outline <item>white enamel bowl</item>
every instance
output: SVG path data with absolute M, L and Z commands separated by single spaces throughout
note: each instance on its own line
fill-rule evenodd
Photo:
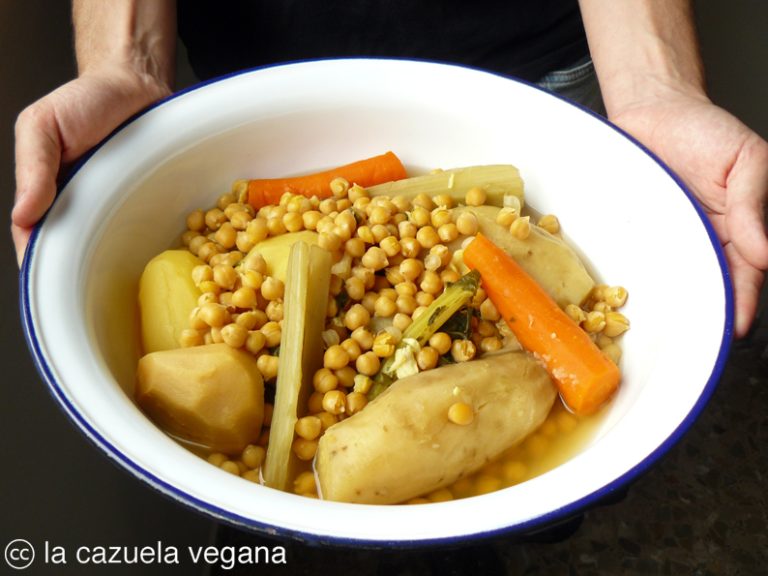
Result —
M 117 463 L 161 492 L 205 514 L 239 526 L 306 540 L 349 544 L 412 546 L 533 530 L 583 510 L 638 477 L 678 440 L 704 407 L 724 366 L 732 331 L 732 296 L 723 258 L 712 231 L 680 182 L 653 157 L 608 123 L 571 104 L 523 83 L 465 68 L 411 61 L 331 60 L 259 69 L 196 87 L 159 104 L 125 124 L 76 169 L 33 239 L 22 272 L 22 304 L 26 336 L 41 374 L 55 399 L 83 432 Z M 210 205 L 237 178 L 284 175 L 341 164 L 392 149 L 413 171 L 478 164 L 513 163 L 522 170 L 529 204 L 539 211 L 557 213 L 567 234 L 606 282 L 627 286 L 631 296 L 625 310 L 633 325 L 623 340 L 623 384 L 594 438 L 574 459 L 532 481 L 481 497 L 424 506 L 378 507 L 315 501 L 251 484 L 207 464 L 163 435 L 130 400 L 137 357 L 136 285 L 144 264 L 156 253 L 176 243 L 189 210 Z

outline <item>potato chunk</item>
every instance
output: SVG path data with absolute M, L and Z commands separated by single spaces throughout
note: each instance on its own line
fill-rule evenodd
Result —
M 143 351 L 147 353 L 163 350 L 168 350 L 180 347 L 180 333 L 189 326 L 189 317 L 197 302 L 201 292 L 193 282 L 191 273 L 193 268 L 204 263 L 186 250 L 166 250 L 151 260 L 146 266 L 141 277 L 139 287 L 139 302 L 141 318 L 141 331 Z
M 264 406 L 264 391 L 262 378 L 253 356 L 222 343 L 202 346 L 150 353 L 141 358 L 138 365 L 138 382 L 135 394 L 137 403 L 157 425 L 170 434 L 185 440 L 201 444 L 214 450 L 230 454 L 238 453 L 259 437 L 263 420 Z
M 556 397 L 556 389 L 542 367 L 530 356 L 520 351 L 497 355 L 427 371 L 397 381 L 360 412 L 330 427 L 319 442 L 315 465 L 323 498 L 336 501 L 376 504 L 398 503 L 448 485 L 473 472 L 505 450 L 520 442 L 544 421 Z M 451 418 L 456 406 L 472 409 L 471 418 Z
M 318 233 L 306 230 L 304 231 L 283 234 L 269 238 L 258 243 L 252 248 L 251 252 L 256 252 L 261 254 L 265 261 L 267 266 L 267 274 L 276 278 L 285 283 L 289 256 L 292 245 L 297 242 L 304 242 L 311 246 L 318 244 Z

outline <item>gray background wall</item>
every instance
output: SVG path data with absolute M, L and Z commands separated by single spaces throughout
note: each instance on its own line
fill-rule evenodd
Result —
M 762 479 L 768 472 L 766 418 L 754 415 L 766 412 L 768 398 L 757 378 L 767 367 L 761 355 L 767 341 L 763 321 L 756 336 L 737 347 L 723 383 L 703 418 L 662 463 L 635 485 L 624 502 L 590 512 L 578 533 L 566 543 L 515 547 L 496 542 L 491 548 L 510 573 L 526 564 L 537 564 L 545 574 L 571 566 L 578 573 L 695 573 L 699 574 L 754 573 L 767 562 L 768 506 Z M 215 528 L 211 522 L 161 497 L 112 465 L 71 426 L 46 392 L 32 364 L 20 328 L 17 309 L 17 270 L 9 234 L 5 234 L 0 250 L 3 279 L 0 298 L 7 306 L 0 318 L 0 353 L 3 378 L 0 387 L 0 423 L 2 450 L 0 481 L 0 546 L 14 538 L 25 538 L 38 545 L 46 541 L 74 550 L 78 545 L 153 544 L 158 541 L 179 546 L 209 542 Z M 43 0 L 1 1 L 0 11 L 0 213 L 9 214 L 13 196 L 13 124 L 20 109 L 74 75 L 68 2 Z M 763 0 L 698 0 L 697 4 L 701 39 L 713 99 L 736 114 L 764 136 L 768 136 L 768 3 Z M 281 573 L 298 573 L 300 564 L 309 573 L 313 562 L 339 564 L 340 552 L 325 553 L 297 548 L 291 550 L 293 566 Z M 386 555 L 344 556 L 363 573 L 371 572 Z M 168 573 L 164 567 L 145 567 L 139 570 L 105 570 L 92 573 Z M 82 568 L 70 565 L 55 572 L 41 570 L 28 573 L 81 574 Z M 182 60 L 180 78 L 182 84 L 193 81 Z M 410 555 L 414 566 L 422 566 L 424 555 Z M 264 566 L 257 573 L 273 573 Z M 659 511 L 668 510 L 665 522 Z M 194 573 L 188 566 L 181 573 Z

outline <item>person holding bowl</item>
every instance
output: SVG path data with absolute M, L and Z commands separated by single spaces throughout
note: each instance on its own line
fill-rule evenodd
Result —
M 220 5 L 162 0 L 128 0 L 106 3 L 95 0 L 73 0 L 73 11 L 78 77 L 28 106 L 16 122 L 16 199 L 10 226 L 20 263 L 32 230 L 53 202 L 59 174 L 133 114 L 172 93 L 177 31 L 187 46 L 191 64 L 201 79 L 263 64 L 321 57 L 410 57 L 463 64 L 526 79 L 602 112 L 664 161 L 683 179 L 705 210 L 721 242 L 730 269 L 735 295 L 735 336 L 745 337 L 753 321 L 768 261 L 768 241 L 763 217 L 768 188 L 768 143 L 729 112 L 713 104 L 707 95 L 690 0 L 637 0 L 617 3 L 594 0 L 503 0 L 420 2 L 398 0 L 391 2 L 234 2 L 223 11 Z

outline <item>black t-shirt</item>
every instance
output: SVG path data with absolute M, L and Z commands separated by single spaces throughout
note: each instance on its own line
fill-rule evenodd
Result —
M 318 58 L 364 56 L 381 57 L 405 57 L 463 64 L 535 81 L 550 71 L 568 66 L 589 53 L 577 0 L 234 0 L 214 2 L 178 0 L 179 33 L 187 49 L 191 65 L 202 80 L 234 71 L 274 63 Z

